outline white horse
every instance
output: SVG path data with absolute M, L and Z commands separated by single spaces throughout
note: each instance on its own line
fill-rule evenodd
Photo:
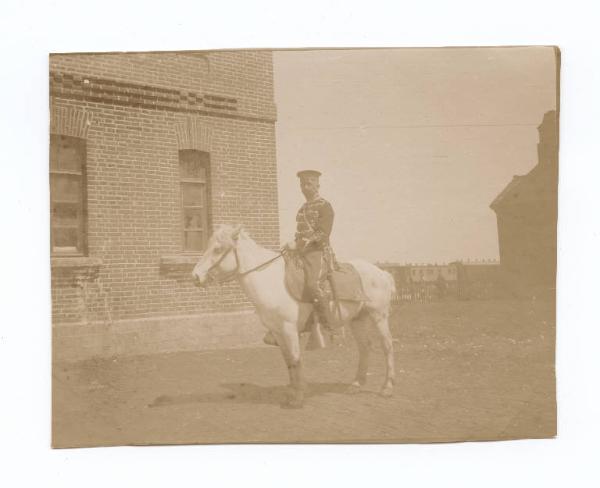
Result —
M 284 282 L 285 264 L 280 254 L 263 248 L 250 238 L 240 225 L 235 227 L 224 225 L 216 230 L 210 239 L 205 253 L 193 270 L 193 278 L 197 286 L 205 286 L 212 280 L 219 282 L 237 279 L 249 299 L 254 305 L 262 323 L 272 334 L 280 348 L 288 368 L 292 394 L 286 406 L 300 409 L 304 399 L 305 382 L 302 370 L 299 334 L 304 328 L 313 307 L 310 303 L 297 302 L 288 292 Z M 358 345 L 359 355 L 358 369 L 350 390 L 357 391 L 366 384 L 368 364 L 369 346 L 368 330 L 373 323 L 381 338 L 386 362 L 386 377 L 380 394 L 391 397 L 395 376 L 394 367 L 393 344 L 388 322 L 391 298 L 394 291 L 394 281 L 391 275 L 370 263 L 355 259 L 352 263 L 360 275 L 367 301 L 363 303 L 347 301 L 340 301 L 341 322 L 345 325 L 350 325 Z

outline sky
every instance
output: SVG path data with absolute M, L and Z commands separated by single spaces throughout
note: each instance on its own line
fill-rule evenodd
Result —
M 496 216 L 488 205 L 515 175 L 527 173 L 537 162 L 538 127 L 545 112 L 556 108 L 555 59 L 552 48 L 474 48 L 281 51 L 274 52 L 275 99 L 278 115 L 276 127 L 281 242 L 293 239 L 296 212 L 305 200 L 300 192 L 296 172 L 301 169 L 321 170 L 321 195 L 331 202 L 336 215 L 331 241 L 339 259 L 359 258 L 404 263 L 443 263 L 461 259 L 498 259 Z

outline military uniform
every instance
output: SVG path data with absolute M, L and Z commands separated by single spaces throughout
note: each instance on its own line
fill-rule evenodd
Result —
M 329 299 L 323 286 L 327 279 L 329 271 L 334 265 L 334 257 L 329 240 L 332 229 L 334 217 L 334 212 L 331 204 L 318 195 L 318 179 L 321 173 L 313 170 L 304 170 L 297 174 L 302 184 L 308 182 L 314 186 L 307 194 L 303 188 L 307 201 L 299 210 L 296 217 L 296 230 L 293 248 L 286 244 L 287 249 L 294 249 L 302 261 L 305 277 L 305 288 L 314 304 L 315 310 L 323 325 L 334 326 L 335 319 L 329 310 Z M 263 340 L 268 344 L 273 345 L 277 344 L 272 334 L 268 333 Z
M 323 292 L 322 284 L 326 278 L 331 263 L 332 255 L 329 241 L 334 219 L 334 212 L 331 204 L 321 197 L 307 202 L 299 209 L 296 218 L 297 228 L 295 236 L 296 248 L 300 255 L 304 267 L 306 287 L 312 299 L 321 299 Z
M 306 170 L 298 173 L 301 183 L 302 190 L 307 200 L 297 213 L 296 222 L 295 246 L 303 264 L 305 279 L 305 288 L 309 296 L 313 300 L 316 311 L 323 325 L 333 327 L 335 320 L 329 307 L 330 297 L 325 286 L 329 273 L 334 268 L 334 257 L 329 241 L 334 219 L 334 212 L 331 204 L 318 194 L 318 181 L 321 173 L 313 170 Z

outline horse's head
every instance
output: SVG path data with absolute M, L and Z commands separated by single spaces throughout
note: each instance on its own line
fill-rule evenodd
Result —
M 202 257 L 196 265 L 192 273 L 194 283 L 198 286 L 205 286 L 211 278 L 216 282 L 226 276 L 235 274 L 238 267 L 238 263 L 236 247 L 240 235 L 243 231 L 242 225 L 233 226 L 227 225 L 221 225 L 213 234 L 209 240 L 207 248 Z

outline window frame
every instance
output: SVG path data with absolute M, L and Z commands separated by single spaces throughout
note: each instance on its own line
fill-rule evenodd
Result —
M 50 133 L 49 175 L 50 197 L 50 253 L 52 258 L 65 257 L 84 257 L 88 255 L 88 219 L 87 196 L 87 142 L 85 138 L 78 137 L 55 133 Z M 61 204 L 77 204 L 78 215 L 77 219 L 78 223 L 76 227 L 69 225 L 63 225 L 62 228 L 77 228 L 77 241 L 78 245 L 75 250 L 56 250 L 54 244 L 55 228 L 59 227 L 54 222 L 54 207 L 55 203 Z M 81 156 L 80 167 L 80 171 L 60 169 L 53 166 L 52 161 L 54 144 L 58 144 L 59 149 L 63 146 L 65 140 L 70 141 L 79 148 Z M 78 201 L 61 200 L 54 195 L 52 190 L 54 177 L 62 177 L 70 178 L 77 177 L 80 183 L 80 191 L 78 195 Z
M 211 184 L 211 164 L 209 152 L 195 149 L 180 149 L 178 152 L 180 205 L 181 253 L 189 255 L 198 255 L 205 252 L 212 229 Z M 194 178 L 183 175 L 182 165 L 190 156 L 197 157 L 199 163 L 204 170 L 204 178 Z M 203 205 L 186 205 L 185 200 L 185 193 L 184 189 L 185 185 L 198 185 L 203 189 L 202 192 Z M 200 209 L 203 227 L 194 228 L 186 228 L 186 209 L 194 209 Z M 189 232 L 197 232 L 202 231 L 202 240 L 201 249 L 186 249 L 186 234 Z

